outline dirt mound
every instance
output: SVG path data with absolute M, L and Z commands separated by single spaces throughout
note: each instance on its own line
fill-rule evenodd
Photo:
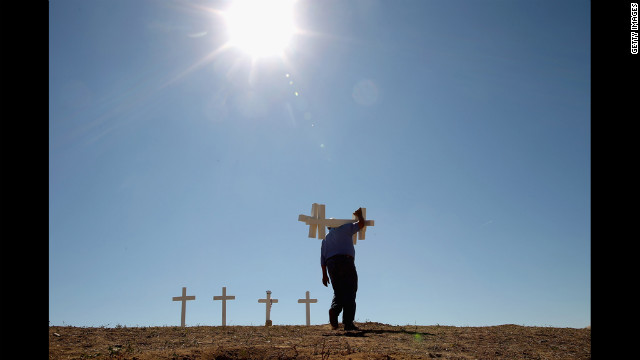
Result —
M 89 328 L 49 326 L 49 359 L 85 359 L 100 358 L 129 359 L 313 359 L 427 359 L 431 358 L 460 359 L 591 359 L 591 328 L 579 329 L 506 325 L 485 327 L 423 326 L 394 326 L 378 323 L 369 322 L 356 324 L 360 329 L 356 331 L 332 330 L 329 325 L 305 326 L 246 326 L 148 327 Z

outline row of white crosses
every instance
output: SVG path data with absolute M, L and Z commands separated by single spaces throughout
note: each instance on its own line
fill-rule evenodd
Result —
M 325 227 L 338 227 L 344 224 L 351 223 L 357 220 L 354 214 L 351 219 L 325 219 L 325 204 L 312 203 L 311 216 L 300 214 L 297 220 L 309 225 L 309 230 L 308 237 L 313 238 L 324 239 L 326 235 Z M 356 245 L 357 240 L 364 240 L 367 226 L 375 226 L 374 220 L 366 220 L 366 208 L 361 208 L 363 217 L 365 220 L 365 226 L 352 236 L 353 245 Z M 185 326 L 186 301 L 191 300 L 195 300 L 195 296 L 186 296 L 186 287 L 182 287 L 182 297 L 173 297 L 173 301 L 182 301 L 181 326 Z M 222 287 L 222 296 L 214 296 L 213 300 L 222 300 L 222 326 L 226 326 L 226 300 L 235 300 L 235 296 L 226 296 L 226 287 Z M 265 299 L 258 299 L 258 303 L 266 303 L 266 320 L 265 325 L 271 325 L 270 314 L 271 305 L 278 302 L 278 299 L 271 299 L 271 291 L 266 290 L 267 295 Z M 318 299 L 309 299 L 309 291 L 306 291 L 306 299 L 298 299 L 298 303 L 306 303 L 306 325 L 310 326 L 310 303 L 316 303 Z
M 196 299 L 195 295 L 191 296 L 186 296 L 186 287 L 182 287 L 182 296 L 172 298 L 173 301 L 182 301 L 181 314 L 181 326 L 185 328 L 186 301 L 187 301 Z M 271 291 L 267 290 L 265 299 L 258 299 L 258 303 L 266 303 L 266 320 L 265 325 L 269 327 L 272 323 L 270 316 L 271 305 L 278 302 L 278 299 L 271 299 Z M 235 300 L 235 296 L 226 296 L 226 287 L 222 287 L 222 296 L 214 296 L 213 300 L 222 300 L 222 326 L 226 326 L 226 300 Z M 310 303 L 317 303 L 318 299 L 310 299 L 310 292 L 306 290 L 306 298 L 302 299 L 298 299 L 298 303 L 306 303 L 306 325 L 310 326 Z
M 310 217 L 301 213 L 298 217 L 298 221 L 304 222 L 307 225 L 309 225 L 309 230 L 308 237 L 313 238 L 324 239 L 326 235 L 325 227 L 338 227 L 347 223 L 352 223 L 357 219 L 355 215 L 352 215 L 352 219 L 325 219 L 325 205 L 321 204 L 313 203 Z M 352 239 L 355 246 L 357 241 L 358 240 L 364 240 L 367 226 L 374 226 L 375 224 L 374 220 L 366 220 L 366 208 L 362 208 L 362 215 L 365 220 L 365 225 L 358 233 L 353 235 Z

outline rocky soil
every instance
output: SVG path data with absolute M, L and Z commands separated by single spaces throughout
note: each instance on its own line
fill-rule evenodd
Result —
M 89 328 L 85 327 L 49 326 L 49 359 L 267 359 L 433 359 L 591 359 L 591 328 L 581 329 L 506 325 L 482 327 L 426 326 L 394 326 L 378 323 L 368 322 L 356 324 L 360 329 L 356 331 L 332 330 L 329 325 L 301 326 L 245 326 L 143 327 Z

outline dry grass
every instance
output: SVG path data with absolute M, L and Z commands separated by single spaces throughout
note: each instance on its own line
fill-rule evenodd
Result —
M 420 326 L 392 326 L 378 323 L 369 322 L 358 324 L 360 331 L 331 330 L 328 325 L 307 326 L 237 326 L 221 327 L 217 326 L 175 327 L 94 328 L 49 326 L 49 359 L 284 359 L 432 359 L 591 359 L 591 328 L 581 329 L 506 325 L 486 327 Z

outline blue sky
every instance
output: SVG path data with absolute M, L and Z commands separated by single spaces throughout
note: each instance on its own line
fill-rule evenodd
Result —
M 187 303 L 186 325 L 221 325 L 221 302 L 212 300 L 224 287 L 237 299 L 227 303 L 227 325 L 264 325 L 265 308 L 256 301 L 270 289 L 278 300 L 270 314 L 275 325 L 303 325 L 306 306 L 296 303 L 308 290 L 319 303 L 311 305 L 311 324 L 325 324 L 332 291 L 321 284 L 320 240 L 307 238 L 308 227 L 296 220 L 299 214 L 310 214 L 312 202 L 326 204 L 326 217 L 347 218 L 361 206 L 375 223 L 355 249 L 359 279 L 356 322 L 373 321 L 394 324 L 477 326 L 508 324 L 581 328 L 591 324 L 590 1 L 550 1 L 298 0 L 293 8 L 296 31 L 283 56 L 252 58 L 239 48 L 222 46 L 230 39 L 223 16 L 231 1 L 62 0 L 49 2 L 49 320 L 51 325 L 98 326 L 171 326 L 180 324 L 180 303 L 171 301 L 183 288 L 197 299 Z

